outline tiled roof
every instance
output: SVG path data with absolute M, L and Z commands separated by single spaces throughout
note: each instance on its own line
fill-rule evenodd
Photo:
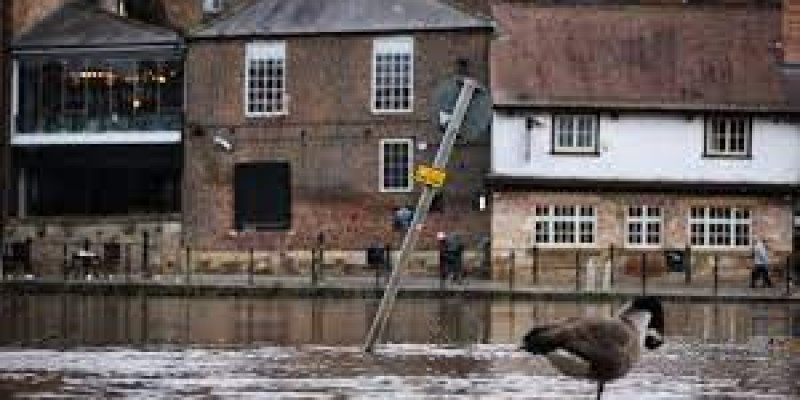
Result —
M 491 50 L 491 82 L 495 104 L 502 106 L 557 106 L 674 109 L 769 110 L 796 108 L 789 100 L 781 68 L 779 43 L 781 31 L 780 9 L 776 7 L 599 6 L 550 6 L 519 2 L 500 2 L 493 5 L 493 14 L 498 23 L 499 38 L 493 42 Z
M 12 47 L 16 49 L 78 47 L 90 48 L 99 47 L 112 47 L 138 45 L 167 45 L 181 43 L 181 37 L 175 32 L 168 29 L 117 16 L 102 10 L 79 2 L 67 4 L 43 20 L 12 42 Z
M 489 20 L 472 16 L 437 0 L 259 0 L 234 15 L 220 20 L 190 35 L 199 38 L 270 35 L 285 35 L 330 33 L 460 29 L 471 28 L 488 28 L 492 26 Z

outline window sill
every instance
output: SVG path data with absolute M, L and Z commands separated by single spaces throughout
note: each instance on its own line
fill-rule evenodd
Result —
M 410 114 L 414 112 L 414 110 L 413 109 L 401 110 L 380 110 L 372 109 L 371 112 L 374 115 L 387 115 L 406 114 Z
M 728 155 L 724 154 L 720 154 L 704 153 L 702 158 L 713 159 L 718 159 L 741 160 L 752 160 L 752 155 L 748 154 L 734 154 Z
M 577 151 L 555 150 L 551 150 L 549 154 L 557 156 L 577 156 L 594 157 L 598 157 L 602 154 L 598 151 Z
M 413 191 L 413 187 L 411 188 L 405 189 L 394 189 L 380 188 L 379 191 L 380 193 L 393 194 L 403 194 L 412 193 Z
M 640 251 L 660 251 L 665 250 L 664 246 L 660 244 L 656 245 L 635 245 L 627 244 L 621 249 L 625 250 Z
M 752 253 L 752 246 L 738 246 L 734 247 L 730 246 L 698 246 L 690 246 L 690 251 L 709 252 L 727 252 L 748 253 Z
M 586 243 L 580 244 L 571 243 L 565 244 L 563 243 L 559 244 L 539 243 L 535 243 L 530 246 L 540 249 L 547 250 L 561 250 L 566 251 L 578 249 L 581 250 L 600 250 L 605 248 L 595 243 L 587 244 Z
M 288 116 L 288 111 L 283 111 L 285 112 L 269 113 L 246 113 L 244 117 L 254 119 L 263 118 L 272 118 L 283 117 Z

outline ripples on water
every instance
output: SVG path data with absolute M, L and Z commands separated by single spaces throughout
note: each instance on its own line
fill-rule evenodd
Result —
M 15 396 L 39 398 L 304 398 L 334 399 L 481 398 L 545 399 L 593 398 L 595 385 L 559 376 L 544 360 L 514 351 L 520 336 L 534 322 L 569 316 L 611 313 L 618 304 L 551 302 L 521 302 L 462 300 L 400 300 L 388 328 L 387 341 L 374 355 L 363 354 L 359 347 L 378 302 L 371 300 L 324 300 L 129 298 L 62 296 L 36 296 L 1 300 L 0 322 L 0 399 Z M 790 351 L 791 336 L 799 333 L 800 307 L 794 305 L 717 304 L 666 304 L 669 342 L 658 351 L 647 355 L 627 377 L 608 386 L 606 399 L 800 399 L 800 354 Z

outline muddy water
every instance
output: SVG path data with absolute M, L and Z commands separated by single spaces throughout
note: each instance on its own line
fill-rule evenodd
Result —
M 544 361 L 514 351 L 519 339 L 532 324 L 562 317 L 611 314 L 618 303 L 522 302 L 453 299 L 399 300 L 384 339 L 388 344 L 380 347 L 375 355 L 364 355 L 358 350 L 377 307 L 377 300 L 351 299 L 194 299 L 57 295 L 49 296 L 8 296 L 0 298 L 0 398 L 363 398 L 535 398 L 540 399 L 593 398 L 594 385 L 560 376 Z M 800 335 L 800 305 L 666 303 L 668 345 L 646 356 L 627 377 L 608 386 L 606 399 L 800 399 L 800 352 L 792 338 Z

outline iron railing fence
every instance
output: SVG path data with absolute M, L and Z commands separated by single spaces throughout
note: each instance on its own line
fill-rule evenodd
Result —
M 676 249 L 584 248 L 492 248 L 477 245 L 452 249 L 416 251 L 404 273 L 404 282 L 408 285 L 443 289 L 461 286 L 499 290 L 529 290 L 644 293 L 692 293 L 725 294 L 743 290 L 764 293 L 791 293 L 800 278 L 800 253 L 773 254 L 768 270 L 771 287 L 762 288 L 767 282 L 753 282 L 753 256 L 751 251 L 711 251 L 688 248 Z M 309 250 L 296 251 L 249 248 L 221 251 L 174 247 L 153 241 L 144 233 L 138 240 L 120 241 L 93 241 L 87 238 L 66 241 L 40 240 L 7 243 L 4 247 L 2 278 L 9 280 L 102 281 L 141 283 L 157 281 L 162 283 L 192 285 L 235 285 L 258 286 L 282 281 L 302 286 L 333 285 L 382 288 L 397 256 L 397 250 L 386 246 L 377 246 L 369 249 L 344 251 L 326 248 L 321 242 Z

